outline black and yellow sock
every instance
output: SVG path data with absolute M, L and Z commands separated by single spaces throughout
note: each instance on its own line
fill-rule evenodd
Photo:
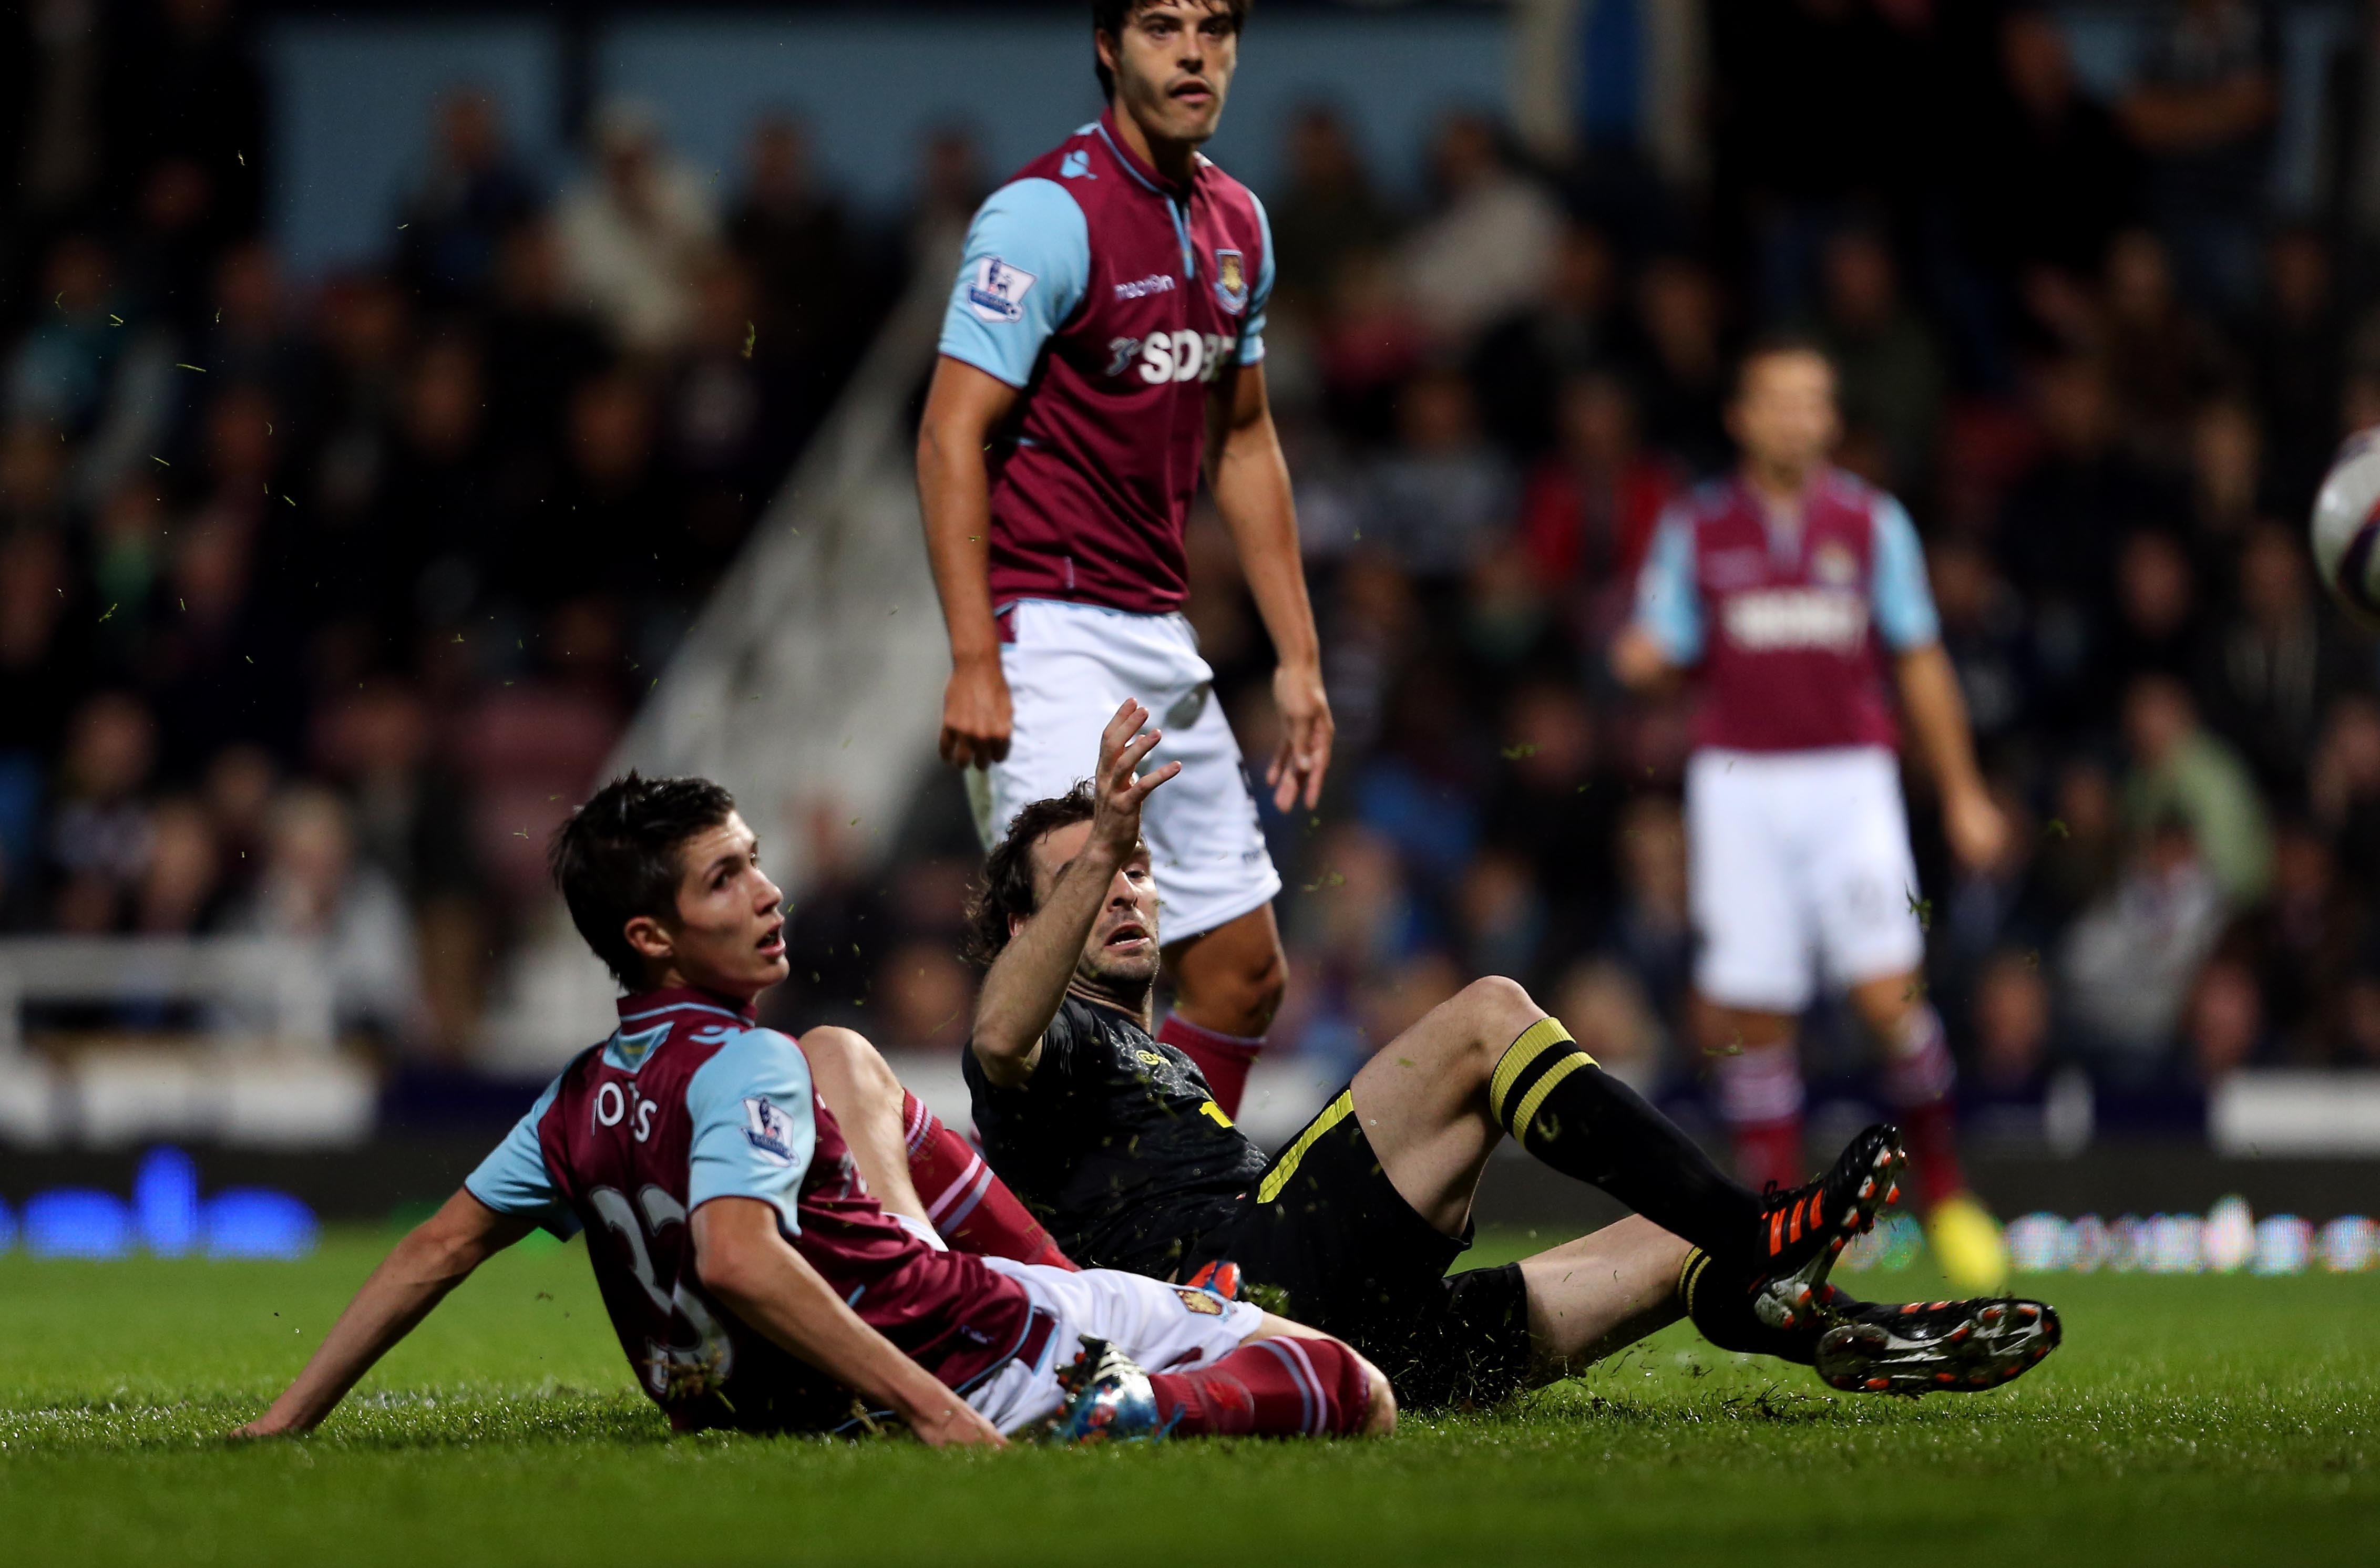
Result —
M 1556 1019 L 1541 1018 L 1515 1040 L 1500 1059 L 1488 1085 L 1490 1111 L 1529 1154 L 1564 1174 L 1596 1186 L 1673 1234 L 1722 1258 L 1749 1258 L 1756 1246 L 1760 1207 L 1757 1197 L 1728 1176 L 1693 1140 L 1623 1083 L 1599 1067 Z
M 1680 1273 L 1676 1295 L 1686 1315 L 1704 1338 L 1718 1348 L 1774 1357 L 1802 1365 L 1813 1365 L 1821 1321 L 1814 1314 L 1803 1328 L 1790 1331 L 1772 1328 L 1759 1320 L 1752 1309 L 1751 1282 L 1741 1268 L 1718 1264 L 1702 1248 L 1690 1248 Z

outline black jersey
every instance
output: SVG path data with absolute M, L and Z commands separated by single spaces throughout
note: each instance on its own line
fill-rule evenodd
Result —
M 1161 1278 L 1171 1277 L 1201 1236 L 1239 1217 L 1268 1163 L 1265 1153 L 1223 1116 L 1198 1068 L 1184 1053 L 1148 1035 L 1129 1014 L 1069 995 L 1045 1033 L 1038 1064 L 1026 1084 L 1010 1089 L 991 1085 L 970 1050 L 964 1064 L 977 1125 L 990 1164 L 1045 1225 L 1070 1258 L 1086 1266 L 1116 1268 Z

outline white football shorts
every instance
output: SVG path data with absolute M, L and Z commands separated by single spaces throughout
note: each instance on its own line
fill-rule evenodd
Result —
M 1862 747 L 1769 754 L 1706 749 L 1694 754 L 1687 771 L 1686 803 L 1691 911 L 1700 939 L 1694 979 L 1701 995 L 1720 1005 L 1748 1010 L 1797 1014 L 1810 1005 L 1817 982 L 1847 986 L 1918 970 L 1924 959 L 1924 935 L 1917 914 L 1917 880 L 1895 755 L 1882 747 Z
M 1151 615 L 1060 601 L 1027 599 L 1009 610 L 1014 639 L 1002 646 L 1002 668 L 1012 694 L 1014 730 L 1008 757 L 986 770 L 966 770 L 978 826 L 989 848 L 1021 808 L 1034 801 L 1062 795 L 1095 771 L 1100 735 L 1123 700 L 1138 698 L 1163 737 L 1143 769 L 1179 760 L 1183 772 L 1149 796 L 1142 821 L 1160 903 L 1160 937 L 1166 944 L 1208 933 L 1271 901 L 1282 886 L 1264 839 L 1241 754 L 1188 622 L 1179 614 Z
M 1254 1305 L 1112 1270 L 1079 1271 L 986 1257 L 986 1265 L 1022 1283 L 1036 1307 L 1057 1320 L 1036 1360 L 1013 1359 L 967 1394 L 968 1403 L 1007 1436 L 1057 1413 L 1067 1398 L 1055 1375 L 1081 1353 L 1083 1335 L 1106 1339 L 1149 1372 L 1180 1371 L 1206 1364 L 1235 1350 L 1263 1322 L 1264 1313 Z

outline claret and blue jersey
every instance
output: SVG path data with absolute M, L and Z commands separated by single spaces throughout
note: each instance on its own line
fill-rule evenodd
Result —
M 698 990 L 663 990 L 623 997 L 617 1031 L 571 1062 L 465 1186 L 492 1211 L 533 1219 L 564 1236 L 583 1230 L 605 1307 L 642 1386 L 682 1429 L 715 1425 L 828 1430 L 850 1417 L 850 1394 L 727 1312 L 700 1285 L 691 1229 L 692 1212 L 714 1198 L 753 1198 L 775 1208 L 781 1234 L 861 1317 L 951 1387 L 963 1390 L 1004 1363 L 1025 1336 L 1032 1311 L 1022 1289 L 973 1257 L 941 1250 L 887 1214 L 865 1188 L 832 1114 L 814 1098 L 807 1059 L 795 1040 L 755 1024 L 749 1010 Z
M 1171 182 L 1123 146 L 1111 114 L 1102 114 L 993 193 L 976 214 L 946 314 L 940 351 L 1024 392 L 1020 411 L 991 453 L 990 583 L 995 606 L 1032 597 L 1089 603 L 1142 613 L 1171 613 L 1186 597 L 1182 534 L 1204 460 L 1210 385 L 1229 369 L 1259 362 L 1274 265 L 1268 221 L 1255 195 L 1202 157 L 1187 183 Z
M 1706 485 L 1671 508 L 1659 524 L 1639 581 L 1636 620 L 1673 665 L 1701 668 L 1702 694 L 1696 722 L 1697 745 L 1753 753 L 1896 745 L 1897 727 L 1881 657 L 1937 643 L 1940 631 L 1916 531 L 1900 503 L 1841 470 L 1828 470 L 1810 486 L 1799 521 L 1781 526 L 1739 477 Z

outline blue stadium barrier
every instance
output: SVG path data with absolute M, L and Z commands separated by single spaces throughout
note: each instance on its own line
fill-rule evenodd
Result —
M 292 1260 L 307 1257 L 320 1242 L 320 1224 L 311 1207 L 292 1194 L 266 1188 L 230 1188 L 202 1200 L 196 1163 L 182 1150 L 163 1146 L 146 1154 L 136 1172 L 131 1201 L 97 1189 L 59 1188 L 26 1199 L 20 1224 L 0 1202 L 0 1253 L 7 1250 L 20 1230 L 28 1254 L 43 1259 L 117 1260 L 141 1250 L 161 1258 L 202 1254 L 210 1259 Z
M 204 1205 L 205 1250 L 210 1259 L 296 1260 L 311 1253 L 319 1239 L 319 1225 L 313 1212 L 296 1197 L 271 1189 L 237 1188 L 225 1190 Z
M 121 1198 L 98 1190 L 67 1188 L 39 1194 L 25 1203 L 24 1234 L 27 1249 L 35 1258 L 117 1259 L 128 1255 L 133 1248 L 136 1235 L 131 1210 Z

